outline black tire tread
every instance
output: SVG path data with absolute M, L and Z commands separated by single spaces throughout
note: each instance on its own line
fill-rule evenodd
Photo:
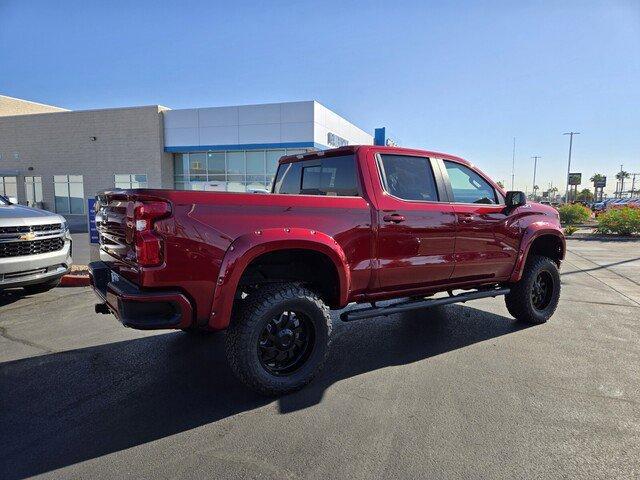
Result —
M 246 299 L 246 303 L 239 310 L 227 330 L 226 345 L 226 355 L 229 366 L 238 379 L 248 387 L 266 396 L 276 396 L 298 390 L 308 384 L 322 368 L 327 359 L 330 345 L 332 324 L 328 306 L 322 301 L 316 293 L 297 283 L 283 283 L 266 286 L 256 291 Z M 320 310 L 325 318 L 328 338 L 324 355 L 318 363 L 312 374 L 293 385 L 284 388 L 278 385 L 264 382 L 252 374 L 248 366 L 251 361 L 250 357 L 255 347 L 249 340 L 251 335 L 257 324 L 266 312 L 280 303 L 292 299 L 305 299 L 313 304 Z
M 548 268 L 555 272 L 555 276 L 558 276 L 558 298 L 559 298 L 561 288 L 557 266 L 549 257 L 538 255 L 533 255 L 527 260 L 522 277 L 519 282 L 512 285 L 509 294 L 505 295 L 505 300 L 506 306 L 510 314 L 518 320 L 532 324 L 541 324 L 546 322 L 553 314 L 557 307 L 558 299 L 553 300 L 547 315 L 543 317 L 536 315 L 531 304 L 529 286 L 533 281 L 535 276 L 541 269 Z

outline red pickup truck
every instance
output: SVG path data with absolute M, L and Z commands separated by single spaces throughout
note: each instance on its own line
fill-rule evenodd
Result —
M 327 357 L 332 326 L 329 309 L 344 309 L 349 303 L 370 304 L 366 307 L 353 306 L 340 315 L 346 321 L 505 294 L 507 309 L 517 320 L 542 324 L 553 314 L 559 300 L 560 284 L 558 269 L 565 252 L 565 243 L 556 209 L 527 201 L 523 192 L 506 192 L 471 163 L 448 154 L 393 147 L 350 146 L 281 158 L 271 194 L 263 194 L 143 189 L 105 192 L 98 196 L 96 218 L 104 261 L 90 264 L 91 283 L 100 300 L 96 312 L 115 314 L 125 326 L 141 329 L 181 329 L 189 332 L 227 330 L 226 351 L 231 368 L 243 383 L 264 394 L 277 395 L 303 387 L 319 371 Z M 447 296 L 432 296 L 445 291 Z M 398 299 L 395 303 L 378 301 Z

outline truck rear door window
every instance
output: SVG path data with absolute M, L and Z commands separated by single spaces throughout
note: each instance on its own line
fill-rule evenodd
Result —
M 382 154 L 379 162 L 381 173 L 383 186 L 386 192 L 400 199 L 418 201 L 432 201 L 436 202 L 439 200 L 435 180 L 429 159 L 425 157 L 401 155 Z
M 278 168 L 273 193 L 286 194 L 297 194 L 331 196 L 359 196 L 359 192 L 354 154 L 335 157 L 319 158 L 306 161 L 282 164 Z

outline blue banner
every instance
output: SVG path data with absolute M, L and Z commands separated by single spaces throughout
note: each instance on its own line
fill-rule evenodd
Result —
M 89 240 L 91 244 L 95 244 L 99 243 L 99 237 L 96 225 L 95 218 L 95 198 L 88 198 L 88 203 L 87 216 L 88 224 Z

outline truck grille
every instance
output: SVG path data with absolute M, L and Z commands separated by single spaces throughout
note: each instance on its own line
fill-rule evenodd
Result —
M 39 225 L 25 226 L 18 226 L 0 227 L 0 234 L 20 233 L 41 232 L 56 231 L 61 229 L 63 227 L 59 222 L 54 224 Z
M 26 241 L 0 243 L 0 258 L 32 255 L 56 251 L 61 250 L 64 245 L 64 238 L 51 238 L 42 240 Z

